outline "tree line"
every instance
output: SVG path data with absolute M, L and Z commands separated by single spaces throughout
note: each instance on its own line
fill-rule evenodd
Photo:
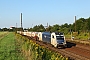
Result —
M 89 32 L 90 31 L 90 17 L 86 19 L 85 18 L 79 18 L 78 20 L 76 20 L 76 22 L 73 23 L 73 24 L 68 24 L 68 23 L 62 24 L 63 25 L 56 24 L 52 26 L 49 25 L 48 27 L 44 27 L 41 23 L 40 25 L 36 25 L 36 26 L 34 26 L 33 28 L 25 28 L 23 30 L 28 30 L 28 31 L 37 31 L 38 32 L 48 31 L 48 32 L 63 32 L 67 34 L 67 33 L 72 31 L 72 32 L 77 32 L 80 33 L 80 32 Z M 7 28 L 0 29 L 0 31 L 16 31 L 16 30 L 22 30 L 22 28 L 15 28 L 14 26 L 13 29 L 7 29 Z M 76 25 L 76 28 L 75 28 Z M 76 30 L 75 30 L 76 29 Z
M 61 25 L 57 24 L 56 24 L 52 26 L 49 25 L 47 28 L 43 28 L 45 27 L 41 24 L 42 25 L 37 25 L 32 28 L 28 29 L 30 31 L 42 31 L 43 33 L 43 31 L 56 32 L 62 32 L 67 33 L 73 31 L 71 32 L 79 32 L 77 33 L 84 32 L 89 32 L 90 30 L 90 17 L 86 19 L 84 18 L 80 18 L 77 20 L 75 20 L 77 21 L 72 24 L 70 24 L 66 23 Z M 76 27 L 75 28 L 75 26 L 76 26 Z M 76 28 L 76 31 L 75 30 Z

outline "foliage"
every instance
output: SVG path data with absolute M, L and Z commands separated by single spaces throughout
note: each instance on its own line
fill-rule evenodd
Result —
M 18 53 L 18 50 L 16 50 L 17 46 L 15 44 L 14 33 L 10 32 L 12 33 L 8 32 L 0 32 L 0 60 L 24 60 L 19 51 Z M 4 35 L 3 36 L 3 34 L 4 34 Z M 2 36 L 1 37 L 1 35 L 2 35 Z
M 45 31 L 45 29 L 43 25 L 41 24 L 39 25 L 37 25 L 32 28 L 28 29 L 28 31 L 36 31 L 34 32 L 38 31 L 36 32 L 41 32 Z

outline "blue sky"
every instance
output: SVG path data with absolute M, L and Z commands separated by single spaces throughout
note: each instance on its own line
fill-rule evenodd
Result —
M 66 23 L 70 24 L 74 23 L 74 15 L 75 17 L 76 15 L 78 20 L 80 17 L 86 18 L 90 17 L 90 0 L 0 0 L 0 28 L 14 26 L 16 26 L 16 22 L 18 27 L 20 27 L 20 13 L 24 14 L 23 15 L 23 27 L 26 28 L 30 28 L 36 25 L 43 24 L 45 27 L 48 21 L 49 25 L 53 25 L 58 24 L 60 25 Z

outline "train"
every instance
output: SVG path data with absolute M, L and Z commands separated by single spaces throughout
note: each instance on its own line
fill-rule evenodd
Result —
M 51 32 L 53 33 L 47 32 L 25 32 L 17 31 L 17 33 L 22 34 L 26 36 L 28 36 L 32 38 L 33 39 L 44 42 L 49 43 L 53 46 L 56 47 L 67 47 L 67 44 L 65 38 L 64 33 L 60 32 Z

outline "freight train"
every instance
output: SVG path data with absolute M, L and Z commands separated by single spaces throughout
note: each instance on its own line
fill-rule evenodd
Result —
M 17 31 L 17 33 L 25 35 L 30 37 L 36 40 L 41 41 L 52 44 L 54 47 L 67 47 L 66 41 L 65 38 L 64 33 L 58 32 L 51 32 L 53 33 L 47 32 L 25 32 Z

